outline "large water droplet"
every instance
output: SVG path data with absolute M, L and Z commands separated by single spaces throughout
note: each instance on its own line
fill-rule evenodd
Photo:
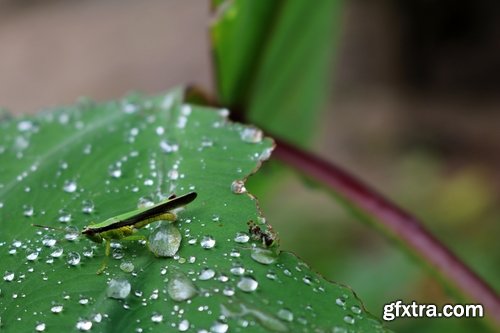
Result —
M 151 321 L 155 323 L 159 323 L 163 321 L 163 315 L 158 313 L 154 313 L 151 317 Z
M 263 135 L 262 131 L 259 129 L 251 127 L 246 127 L 240 132 L 240 136 L 243 141 L 250 143 L 258 143 L 262 141 Z
M 131 286 L 128 280 L 124 279 L 116 278 L 118 279 L 111 279 L 111 280 L 108 284 L 107 293 L 107 297 L 117 299 L 124 299 L 129 295 L 131 290 Z
M 248 276 L 243 276 L 237 284 L 237 287 L 241 290 L 245 292 L 252 292 L 256 290 L 258 286 L 258 282 L 252 277 Z
M 5 272 L 3 277 L 4 281 L 10 282 L 14 280 L 15 276 L 15 274 L 13 272 L 7 271 Z
M 197 294 L 197 290 L 191 280 L 182 273 L 177 272 L 173 274 L 172 278 L 169 279 L 167 286 L 167 291 L 169 295 L 173 300 L 178 301 L 184 301 L 189 299 L 193 297 Z
M 36 327 L 35 325 L 35 329 L 37 332 L 41 332 L 45 331 L 46 325 L 46 324 L 42 322 L 43 323 L 37 323 Z
M 68 180 L 66 181 L 65 182 L 63 188 L 64 191 L 68 193 L 72 193 L 76 191 L 77 189 L 77 185 L 76 181 L 72 180 Z
M 189 329 L 190 325 L 189 321 L 185 319 L 181 321 L 178 326 L 178 330 L 182 332 L 187 331 Z
M 208 235 L 206 235 L 201 239 L 200 244 L 204 249 L 210 249 L 214 247 L 216 243 L 216 241 L 212 236 Z
M 90 320 L 84 319 L 79 319 L 76 324 L 76 328 L 81 331 L 89 331 L 92 327 L 92 323 Z
M 215 271 L 209 268 L 204 268 L 200 273 L 198 277 L 199 280 L 207 280 L 212 279 L 215 275 Z
M 125 272 L 129 273 L 133 271 L 135 267 L 134 268 L 134 264 L 130 261 L 124 261 L 120 263 L 120 269 Z
M 177 227 L 172 224 L 160 224 L 154 231 L 150 233 L 148 240 L 149 240 L 148 245 L 150 249 L 156 256 L 163 257 L 173 257 L 177 252 L 180 246 L 182 238 L 181 234 Z
M 57 314 L 62 312 L 64 308 L 63 305 L 59 304 L 56 304 L 51 307 L 51 312 Z
M 270 264 L 274 263 L 277 259 L 277 256 L 275 252 L 271 250 L 256 247 L 252 249 L 251 254 L 251 258 L 260 263 L 265 264 Z
M 248 234 L 246 234 L 248 233 L 238 232 L 235 237 L 234 240 L 235 242 L 240 243 L 246 243 L 248 242 L 250 238 Z
M 236 180 L 232 182 L 231 187 L 231 191 L 236 194 L 239 194 L 246 193 L 247 190 L 246 190 L 244 181 L 242 180 Z
M 37 259 L 39 254 L 39 252 L 35 251 L 31 252 L 31 253 L 27 255 L 26 259 L 30 261 L 33 261 Z
M 79 253 L 77 252 L 72 251 L 67 254 L 67 263 L 72 266 L 75 266 L 79 264 L 81 258 Z
M 217 321 L 211 326 L 210 331 L 214 333 L 225 333 L 228 331 L 229 327 L 229 325 L 228 324 Z

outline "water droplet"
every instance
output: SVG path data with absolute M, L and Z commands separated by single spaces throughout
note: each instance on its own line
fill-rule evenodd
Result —
M 204 268 L 200 273 L 198 277 L 199 280 L 207 280 L 212 279 L 215 275 L 215 271 L 209 268 Z
M 354 317 L 350 316 L 351 315 L 347 315 L 343 318 L 344 322 L 346 322 L 348 324 L 354 324 L 355 322 L 355 321 Z
M 143 196 L 145 197 L 140 197 L 138 201 L 137 207 L 140 208 L 146 208 L 154 206 L 155 203 L 154 203 L 153 199 L 148 196 Z
M 351 307 L 351 311 L 355 314 L 361 314 L 362 311 L 360 307 L 356 305 L 354 305 Z
M 165 132 L 165 131 L 164 127 L 160 126 L 158 126 L 155 130 L 156 134 L 160 136 L 164 134 Z
M 32 130 L 34 127 L 34 125 L 31 121 L 27 120 L 23 120 L 25 121 L 20 121 L 17 125 L 17 127 L 20 132 L 24 132 Z
M 167 141 L 168 140 L 161 140 L 160 143 L 160 148 L 164 153 L 169 154 L 175 152 L 177 152 L 179 149 L 179 145 L 175 143 Z
M 67 211 L 63 209 L 61 209 L 60 211 L 59 209 L 59 214 L 58 221 L 62 223 L 67 223 L 71 221 L 71 214 Z
M 214 247 L 216 243 L 216 241 L 212 236 L 208 235 L 207 235 L 203 237 L 200 242 L 201 247 L 205 249 L 210 249 Z
M 59 247 L 54 247 L 53 250 L 50 255 L 52 257 L 57 258 L 61 257 L 61 256 L 63 253 L 63 248 Z
M 155 323 L 159 323 L 163 321 L 163 315 L 158 313 L 154 313 L 151 317 L 151 321 Z
M 281 319 L 290 322 L 292 322 L 294 317 L 292 312 L 288 309 L 284 308 L 278 311 L 277 316 Z
M 236 180 L 232 182 L 231 187 L 231 191 L 236 194 L 239 194 L 246 193 L 247 189 L 246 191 L 245 185 L 243 180 Z
M 170 180 L 177 180 L 179 178 L 179 174 L 178 170 L 174 169 L 171 170 L 167 172 L 169 173 L 167 175 Z
M 24 216 L 28 217 L 32 217 L 34 214 L 34 207 L 29 205 L 23 205 L 23 212 Z
M 14 280 L 15 276 L 15 274 L 13 272 L 7 271 L 5 272 L 3 277 L 4 281 L 10 282 Z
M 223 295 L 231 297 L 232 296 L 234 296 L 235 292 L 234 288 L 228 286 L 223 289 Z
M 86 214 L 91 214 L 93 213 L 95 208 L 94 203 L 90 200 L 84 200 L 82 203 L 82 212 Z
M 337 305 L 341 307 L 345 307 L 346 302 L 345 298 L 340 297 L 335 299 L 337 300 L 335 301 Z
M 73 241 L 77 239 L 79 236 L 79 230 L 75 227 L 66 227 L 65 232 L 65 239 L 69 241 Z
M 148 243 L 149 248 L 156 256 L 163 257 L 173 257 L 177 252 L 180 246 L 182 238 L 181 234 L 177 227 L 172 224 L 161 224 L 152 232 L 150 234 L 148 238 L 149 242 Z
M 51 307 L 51 312 L 57 314 L 62 312 L 64 308 L 63 305 L 59 304 L 56 304 Z
M 121 164 L 113 164 L 115 165 L 111 165 L 108 169 L 108 174 L 113 178 L 119 178 L 123 175 L 122 174 Z
M 129 295 L 131 290 L 131 286 L 128 280 L 124 279 L 118 279 L 112 279 L 111 280 L 108 284 L 107 293 L 106 291 L 107 297 L 117 299 L 124 299 Z
M 210 331 L 214 333 L 225 333 L 228 331 L 229 327 L 229 325 L 228 324 L 217 321 L 211 326 Z
M 235 266 L 230 269 L 230 272 L 235 275 L 243 275 L 245 272 L 245 268 L 241 266 L 237 265 L 239 266 Z
M 77 183 L 73 180 L 66 180 L 63 186 L 63 190 L 68 193 L 72 193 L 76 191 L 77 189 Z
M 178 326 L 178 330 L 182 332 L 186 331 L 190 328 L 190 324 L 188 320 L 185 319 L 181 321 Z
M 260 263 L 268 265 L 273 263 L 277 260 L 277 256 L 275 252 L 271 250 L 256 247 L 252 249 L 251 254 L 251 258 L 256 261 Z
M 35 251 L 32 252 L 28 255 L 27 255 L 26 259 L 30 261 L 34 261 L 38 258 L 39 252 Z
M 72 251 L 67 254 L 67 263 L 72 266 L 75 266 L 79 264 L 80 262 L 80 254 L 77 252 Z
M 134 264 L 130 261 L 122 261 L 120 265 L 120 269 L 125 272 L 129 273 L 133 271 L 135 267 L 134 268 Z
M 250 143 L 257 143 L 261 142 L 263 138 L 263 134 L 261 130 L 256 128 L 250 127 L 246 127 L 240 132 L 240 136 L 243 141 Z
M 196 288 L 190 279 L 181 273 L 175 273 L 172 278 L 168 282 L 167 287 L 167 291 L 170 297 L 175 301 L 184 301 L 189 299 L 193 297 L 197 294 Z
M 79 319 L 76 324 L 76 328 L 81 331 L 89 331 L 92 327 L 92 322 L 89 320 L 83 319 Z
M 250 238 L 248 234 L 246 234 L 248 233 L 238 232 L 235 237 L 234 240 L 235 242 L 240 243 L 246 243 L 248 242 Z
M 245 276 L 240 279 L 241 280 L 237 283 L 237 287 L 241 290 L 245 292 L 252 292 L 256 290 L 258 286 L 258 282 L 253 278 L 249 276 Z
M 57 240 L 51 237 L 47 237 L 49 236 L 45 237 L 44 237 L 42 241 L 42 244 L 47 247 L 52 247 L 56 244 Z
M 35 325 L 35 329 L 37 332 L 41 332 L 45 331 L 46 325 L 45 323 L 37 323 L 36 327 Z

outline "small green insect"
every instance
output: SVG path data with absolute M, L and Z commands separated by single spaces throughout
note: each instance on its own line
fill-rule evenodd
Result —
M 193 201 L 197 196 L 197 192 L 191 192 L 184 195 L 177 197 L 175 195 L 170 197 L 166 200 L 151 207 L 143 208 L 118 215 L 110 218 L 102 222 L 96 223 L 92 223 L 84 228 L 81 233 L 92 241 L 101 244 L 104 240 L 106 258 L 110 256 L 111 240 L 144 240 L 147 238 L 142 235 L 135 235 L 138 229 L 142 228 L 151 223 L 161 220 L 175 221 L 176 217 L 172 210 L 186 205 Z M 104 261 L 102 266 L 97 272 L 98 275 L 106 269 L 106 261 Z M 33 226 L 45 228 L 56 229 L 50 227 L 34 224 Z

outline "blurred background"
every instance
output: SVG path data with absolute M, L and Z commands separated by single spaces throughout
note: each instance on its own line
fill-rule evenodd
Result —
M 500 291 L 500 256 L 500 204 L 500 156 L 500 3 L 495 1 L 348 0 L 342 7 L 340 36 L 332 62 L 331 85 L 312 150 L 321 156 L 342 166 L 423 220 L 431 231 Z M 210 13 L 208 1 L 170 1 L 150 0 L 146 3 L 131 0 L 43 1 L 0 0 L 0 105 L 15 114 L 34 113 L 49 106 L 71 104 L 80 96 L 87 96 L 98 101 L 119 98 L 132 91 L 157 94 L 184 83 L 195 83 L 209 92 L 214 93 L 209 34 Z M 372 313 L 380 317 L 383 304 L 397 300 L 442 303 L 455 302 L 427 270 L 372 228 L 361 223 L 332 201 L 330 196 L 318 187 L 311 186 L 289 170 L 270 182 L 276 175 L 264 170 L 250 180 L 248 189 L 256 191 L 268 220 L 280 234 L 283 249 L 293 251 L 328 279 L 351 286 Z M 387 326 L 398 332 L 435 331 L 468 332 L 477 328 L 479 320 L 451 319 L 398 319 Z M 262 188 L 259 181 L 273 184 Z

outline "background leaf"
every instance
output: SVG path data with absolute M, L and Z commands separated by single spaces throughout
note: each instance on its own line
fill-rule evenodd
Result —
M 58 109 L 30 118 L 7 120 L 0 124 L 0 263 L 0 271 L 3 275 L 0 297 L 1 329 L 6 332 L 43 331 L 65 332 L 81 330 L 97 332 L 210 330 L 214 332 L 237 331 L 355 331 L 362 332 L 385 331 L 380 323 L 364 310 L 363 306 L 350 289 L 324 280 L 291 254 L 283 253 L 266 264 L 254 260 L 262 244 L 249 238 L 247 222 L 252 219 L 265 233 L 268 227 L 258 209 L 254 197 L 246 194 L 242 182 L 235 188 L 234 181 L 244 181 L 269 155 L 274 143 L 257 129 L 227 121 L 225 112 L 184 103 L 182 89 L 153 99 L 133 96 L 121 101 L 98 104 L 83 100 L 77 106 Z M 59 227 L 72 226 L 77 230 L 93 221 L 98 221 L 160 200 L 172 193 L 181 194 L 197 190 L 199 197 L 179 213 L 176 224 L 183 238 L 179 253 L 172 258 L 157 258 L 140 242 L 121 242 L 114 245 L 108 269 L 103 275 L 95 275 L 104 257 L 104 248 L 86 239 L 63 240 L 78 235 L 67 231 L 65 236 L 55 231 L 35 229 L 31 222 Z M 145 235 L 158 231 L 152 227 L 140 232 Z

